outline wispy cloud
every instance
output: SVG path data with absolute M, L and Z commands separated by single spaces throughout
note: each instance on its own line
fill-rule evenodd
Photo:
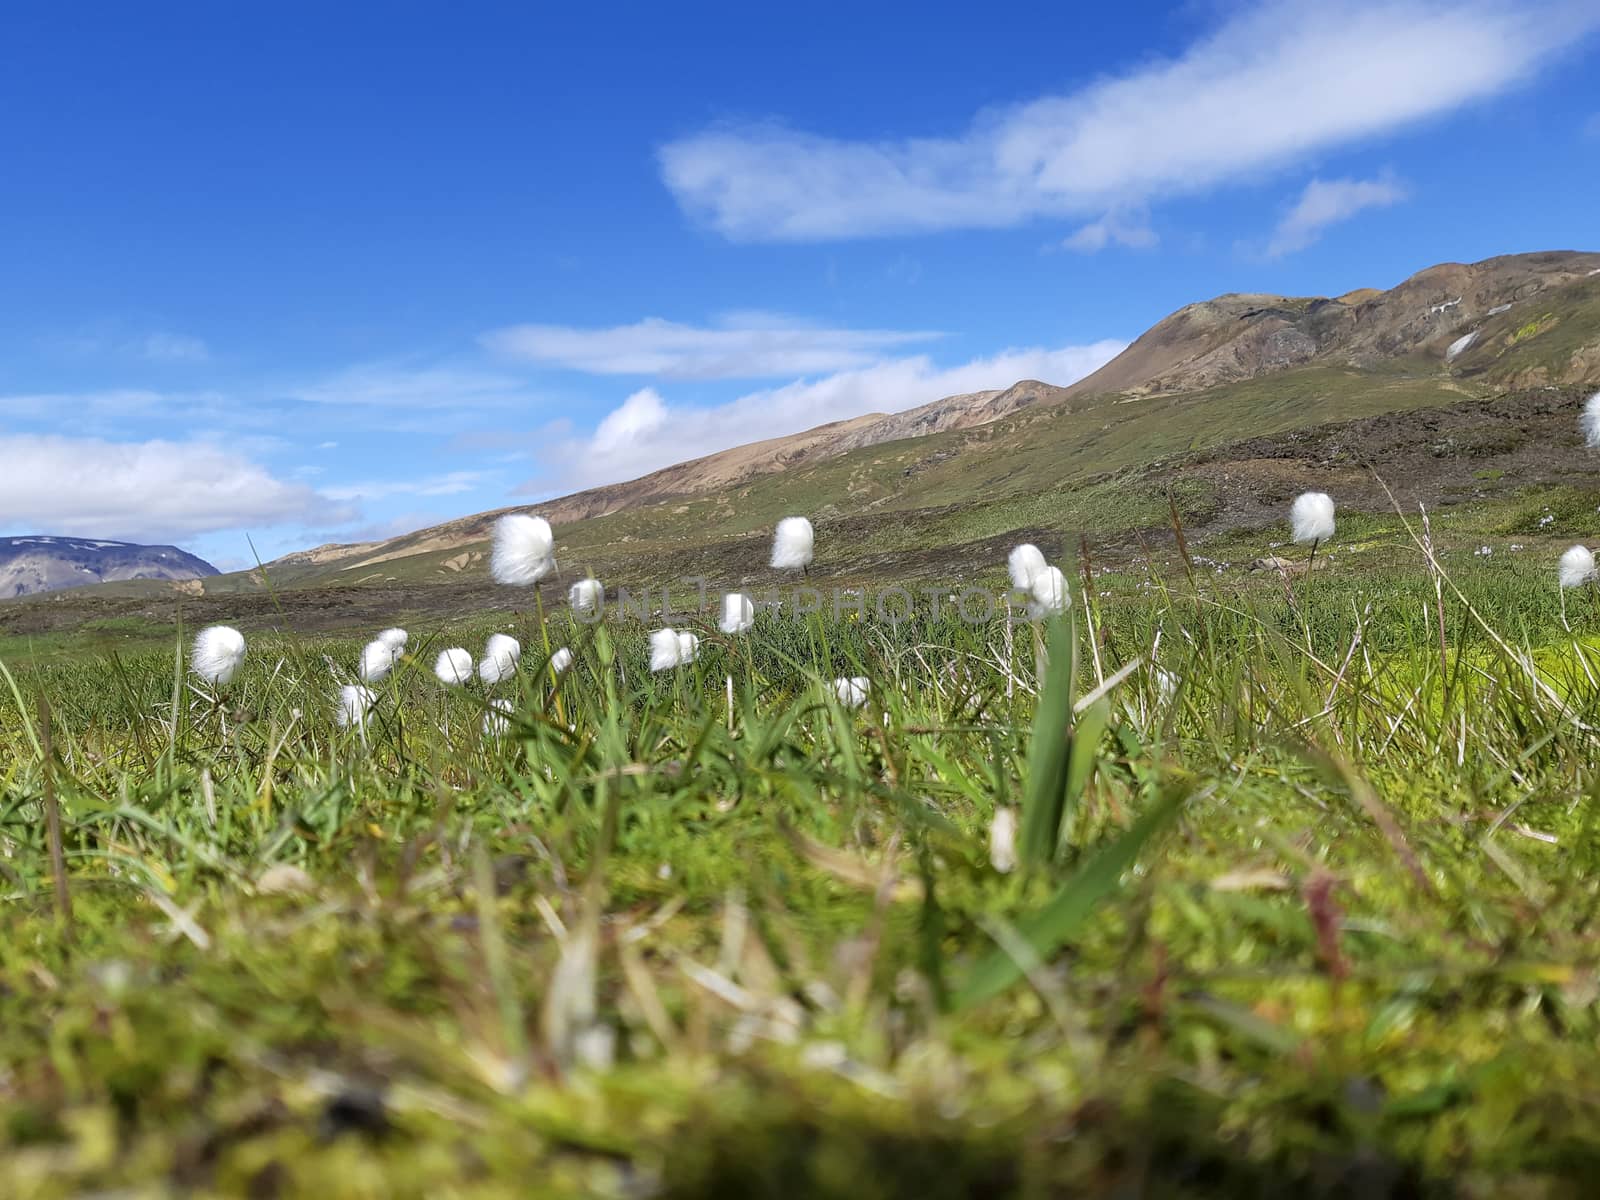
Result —
M 333 522 L 350 519 L 351 511 L 307 486 L 281 481 L 259 464 L 231 450 L 208 442 L 153 440 L 127 443 L 59 435 L 0 435 L 0 513 L 7 528 L 27 532 L 104 537 L 137 541 L 172 541 L 207 532 L 311 520 Z
M 1303 0 L 1270 0 L 1237 12 L 1182 53 L 1065 93 L 977 115 L 967 129 L 951 136 L 894 141 L 852 141 L 765 123 L 720 125 L 669 143 L 658 152 L 662 178 L 687 213 L 730 239 L 799 241 L 1015 225 L 1038 217 L 1087 216 L 1176 194 L 1201 192 L 1292 164 L 1313 154 L 1379 137 L 1507 90 L 1600 25 L 1600 9 L 1579 0 L 1532 6 L 1516 0 L 1351 0 L 1318 4 Z
M 175 363 L 195 363 L 207 361 L 210 356 L 209 348 L 202 339 L 182 334 L 158 332 L 145 336 L 139 344 L 139 355 L 152 362 Z
M 332 485 L 321 489 L 323 495 L 334 500 L 373 500 L 403 495 L 430 496 L 454 495 L 471 491 L 481 486 L 492 476 L 492 472 L 462 470 L 413 478 L 401 478 Z
M 748 379 L 844 370 L 864 366 L 893 349 L 938 338 L 940 333 L 925 331 L 859 330 L 819 327 L 782 314 L 740 313 L 728 315 L 712 326 L 695 326 L 653 317 L 628 325 L 597 328 L 531 324 L 519 325 L 485 334 L 482 341 L 492 351 L 531 362 L 601 375 L 648 375 L 671 379 Z
M 1152 249 L 1160 239 L 1143 215 L 1113 211 L 1099 219 L 1083 226 L 1063 240 L 1062 247 L 1082 253 L 1094 253 L 1114 245 L 1137 249 Z
M 1358 180 L 1354 179 L 1314 180 L 1307 185 L 1294 205 L 1275 228 L 1265 247 L 1265 256 L 1275 258 L 1306 248 L 1315 242 L 1329 226 L 1345 221 L 1366 209 L 1391 206 L 1404 200 L 1408 193 L 1399 182 L 1388 179 Z
M 1027 377 L 1065 385 L 1090 373 L 1123 349 L 1124 342 L 1105 341 L 1083 346 L 1016 349 L 944 369 L 922 356 L 891 360 L 821 378 L 753 392 L 726 404 L 712 407 L 671 404 L 656 388 L 639 389 L 606 416 L 589 436 L 558 439 L 547 459 L 549 473 L 523 486 L 523 494 L 549 495 L 634 478 L 665 466 L 741 444 L 805 430 L 818 425 L 870 413 L 899 411 L 949 395 L 1003 387 Z
M 417 367 L 383 363 L 354 366 L 287 390 L 290 398 L 319 406 L 416 411 L 421 410 L 514 407 L 529 404 L 531 397 L 525 384 L 516 377 L 469 367 L 439 366 Z

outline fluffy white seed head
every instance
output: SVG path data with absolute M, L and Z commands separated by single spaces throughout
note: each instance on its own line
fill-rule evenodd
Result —
M 572 666 L 574 659 L 572 651 L 566 647 L 560 647 L 552 655 L 550 661 L 550 667 L 558 676 L 564 674 Z
M 1590 448 L 1600 448 L 1600 391 L 1586 401 L 1580 422 L 1586 444 Z
M 1047 563 L 1044 556 L 1037 546 L 1026 542 L 1014 548 L 1008 558 L 1008 570 L 1013 588 L 1024 591 L 1029 591 L 1035 578 L 1047 570 Z
M 509 714 L 514 710 L 510 699 L 497 698 L 490 701 L 490 705 L 483 718 L 482 730 L 485 737 L 502 737 L 509 731 Z
M 477 668 L 480 679 L 487 685 L 493 685 L 511 677 L 515 674 L 522 650 L 518 640 L 501 632 L 489 636 L 486 644 L 484 655 Z
M 670 628 L 664 628 L 652 632 L 650 639 L 650 671 L 657 672 L 673 668 L 680 664 L 678 632 Z
M 449 686 L 459 686 L 469 681 L 473 672 L 473 663 L 471 654 L 463 648 L 453 647 L 441 651 L 436 660 L 434 667 L 434 673 L 441 682 Z
M 724 634 L 737 635 L 747 632 L 752 628 L 755 615 L 753 602 L 748 595 L 741 593 L 723 594 L 721 616 L 718 627 Z
M 1333 537 L 1335 530 L 1335 504 L 1327 494 L 1319 492 L 1307 492 L 1298 496 L 1292 504 L 1290 516 L 1293 542 L 1301 544 L 1325 541 Z
M 375 640 L 388 646 L 395 652 L 396 656 L 403 651 L 408 641 L 408 632 L 401 628 L 396 627 L 383 630 L 377 634 Z
M 604 591 L 603 585 L 595 578 L 586 578 L 573 584 L 568 591 L 569 606 L 575 613 L 586 616 L 591 615 L 598 611 L 603 601 Z
M 1034 577 L 1028 590 L 1027 611 L 1029 618 L 1036 621 L 1064 612 L 1068 601 L 1067 585 L 1062 571 L 1057 567 L 1047 565 L 1043 571 Z
M 681 630 L 677 634 L 679 666 L 693 662 L 697 658 L 700 640 L 697 634 Z
M 399 657 L 400 650 L 381 640 L 374 640 L 363 648 L 357 670 L 358 676 L 363 683 L 373 683 L 381 681 L 390 673 Z
M 811 523 L 806 517 L 786 517 L 779 522 L 776 528 L 770 563 L 773 568 L 785 570 L 798 570 L 806 567 L 812 562 L 814 554 L 814 531 Z
M 1596 565 L 1594 556 L 1588 548 L 1582 545 L 1574 545 L 1564 552 L 1559 561 L 1558 571 L 1560 588 L 1568 589 L 1580 586 L 1592 580 L 1596 573 Z
M 865 704 L 870 690 L 870 680 L 866 677 L 849 677 L 834 679 L 832 686 L 839 703 L 846 708 L 855 709 Z
M 499 583 L 510 586 L 530 586 L 555 571 L 554 539 L 550 524 L 542 518 L 523 512 L 500 517 L 494 527 L 490 569 L 492 578 Z
M 371 710 L 376 700 L 376 693 L 365 687 L 354 684 L 341 686 L 337 700 L 336 722 L 340 727 L 365 726 Z
M 1158 666 L 1151 666 L 1151 676 L 1154 686 L 1158 703 L 1164 707 L 1170 706 L 1176 695 L 1180 681 L 1176 674 Z
M 194 640 L 190 661 L 192 670 L 208 683 L 219 686 L 229 683 L 245 658 L 246 644 L 244 637 L 237 629 L 223 625 L 214 625 L 201 630 Z
M 997 872 L 1008 873 L 1015 869 L 1017 863 L 1016 848 L 1017 822 L 1015 809 L 1007 805 L 997 808 L 991 822 L 989 832 L 989 854 L 991 865 Z

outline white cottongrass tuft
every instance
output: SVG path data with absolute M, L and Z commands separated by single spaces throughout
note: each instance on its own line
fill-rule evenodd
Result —
M 246 644 L 244 637 L 237 629 L 223 625 L 214 625 L 201 630 L 194 640 L 191 656 L 191 669 L 208 683 L 219 686 L 229 683 L 245 658 Z
M 441 682 L 449 686 L 458 686 L 469 682 L 473 672 L 473 663 L 471 654 L 463 648 L 453 647 L 441 651 L 436 660 L 434 667 L 434 673 Z
M 1574 545 L 1564 552 L 1559 561 L 1558 570 L 1560 588 L 1568 589 L 1580 586 L 1592 580 L 1596 573 L 1596 565 L 1594 556 L 1590 550 L 1582 545 Z
M 1586 403 L 1580 421 L 1586 444 L 1590 448 L 1600 448 L 1600 392 L 1596 392 Z
M 535 584 L 555 570 L 553 533 L 548 522 L 542 518 L 524 513 L 502 516 L 495 524 L 490 568 L 492 579 L 501 584 L 520 587 Z
M 857 709 L 865 704 L 870 690 L 870 680 L 866 677 L 849 677 L 834 679 L 832 686 L 839 703 L 846 708 Z
M 1030 591 L 1034 580 L 1037 576 L 1047 571 L 1048 565 L 1044 556 L 1037 546 L 1026 542 L 1014 548 L 1008 558 L 1008 569 L 1013 588 L 1022 591 Z
M 408 642 L 408 632 L 400 627 L 386 629 L 377 634 L 375 640 L 391 648 L 397 656 L 403 651 Z
M 1068 601 L 1067 585 L 1062 571 L 1056 566 L 1047 566 L 1044 570 L 1033 578 L 1028 590 L 1027 611 L 1029 618 L 1036 621 L 1064 612 Z
M 568 591 L 569 606 L 574 613 L 585 616 L 591 615 L 598 611 L 603 601 L 605 587 L 596 579 L 591 577 L 580 580 L 572 585 Z
M 502 737 L 509 731 L 509 716 L 513 710 L 513 703 L 508 699 L 498 698 L 492 700 L 483 718 L 482 730 L 485 737 Z
M 1322 542 L 1332 538 L 1335 531 L 1335 504 L 1327 494 L 1319 492 L 1306 492 L 1297 497 L 1293 503 L 1290 513 L 1292 540 L 1299 544 Z
M 488 638 L 483 658 L 478 665 L 477 672 L 481 680 L 487 685 L 494 685 L 514 675 L 522 652 L 520 644 L 514 637 L 501 633 L 494 633 Z
M 695 633 L 680 630 L 677 635 L 679 659 L 680 665 L 693 662 L 698 654 L 700 639 Z
M 1155 689 L 1157 701 L 1163 707 L 1169 706 L 1176 696 L 1179 685 L 1179 678 L 1176 674 L 1158 666 L 1151 666 L 1151 674 Z
M 1003 806 L 996 809 L 989 828 L 989 854 L 991 865 L 997 872 L 1008 873 L 1015 869 L 1017 862 L 1016 849 L 1017 821 L 1015 808 Z
M 669 627 L 652 632 L 650 639 L 650 656 L 649 669 L 654 672 L 670 669 L 678 665 L 678 643 L 677 632 Z
M 391 672 L 400 655 L 400 650 L 381 640 L 374 640 L 363 648 L 357 670 L 358 676 L 363 683 L 373 683 L 381 681 Z
M 741 593 L 729 593 L 722 596 L 722 609 L 719 628 L 722 633 L 730 635 L 739 635 L 747 632 L 753 627 L 755 615 L 753 602 L 748 595 Z
M 572 666 L 574 659 L 572 651 L 566 647 L 560 647 L 552 654 L 549 665 L 556 675 L 562 675 Z
M 785 570 L 805 569 L 814 559 L 814 531 L 811 523 L 806 517 L 787 517 L 780 520 L 776 528 L 770 563 L 773 568 Z
M 340 687 L 337 701 L 336 722 L 341 727 L 365 727 L 369 714 L 376 701 L 376 693 L 363 686 L 351 684 Z

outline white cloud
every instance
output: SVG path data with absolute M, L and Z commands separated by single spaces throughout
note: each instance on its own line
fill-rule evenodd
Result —
M 1062 246 L 1067 249 L 1085 253 L 1094 253 L 1114 244 L 1136 249 L 1154 248 L 1159 237 L 1143 218 L 1126 213 L 1110 212 L 1097 221 L 1084 225 L 1063 240 Z
M 1110 340 L 1084 346 L 1016 349 L 949 368 L 937 368 L 924 356 L 891 360 L 821 378 L 753 392 L 724 405 L 709 407 L 671 405 L 652 387 L 635 392 L 602 420 L 591 436 L 560 440 L 548 460 L 553 472 L 523 487 L 525 493 L 554 494 L 633 478 L 673 464 L 741 444 L 779 436 L 871 412 L 896 412 L 949 395 L 1006 387 L 1020 379 L 1034 378 L 1065 385 L 1092 372 L 1124 348 L 1124 343 Z
M 420 477 L 370 481 L 324 487 L 321 494 L 333 500 L 375 500 L 401 495 L 432 496 L 453 495 L 471 491 L 483 484 L 489 473 L 463 470 Z
M 147 335 L 139 345 L 140 356 L 150 361 L 175 363 L 182 362 L 203 362 L 209 359 L 209 349 L 202 339 L 186 335 L 160 332 Z
M 287 392 L 291 399 L 331 407 L 380 408 L 395 410 L 425 410 L 521 406 L 531 400 L 520 380 L 492 372 L 447 366 L 415 368 L 389 364 L 370 364 L 349 368 Z
M 311 520 L 347 520 L 347 514 L 311 488 L 275 479 L 263 466 L 214 443 L 165 441 L 119 442 L 51 435 L 0 434 L 0 510 L 6 527 L 28 532 L 146 541 L 168 541 L 210 531 Z
M 1391 180 L 1315 179 L 1308 183 L 1293 207 L 1280 222 L 1269 239 L 1265 251 L 1267 257 L 1277 257 L 1306 248 L 1318 240 L 1326 228 L 1349 219 L 1365 209 L 1390 206 L 1404 200 L 1407 194 L 1403 186 Z
M 1199 192 L 1291 164 L 1315 153 L 1379 137 L 1504 91 L 1530 77 L 1545 60 L 1572 46 L 1600 23 L 1600 10 L 1586 0 L 1532 6 L 1516 0 L 1351 0 L 1318 4 L 1306 0 L 1268 0 L 1238 12 L 1175 58 L 1158 60 L 1062 94 L 980 114 L 955 136 L 872 142 L 832 138 L 771 123 L 724 124 L 669 143 L 658 152 L 663 179 L 686 212 L 729 238 L 741 240 L 810 240 L 1013 225 L 1042 216 L 1088 215 L 1175 194 Z
M 693 326 L 653 317 L 629 325 L 588 329 L 556 325 L 525 324 L 487 333 L 481 341 L 492 350 L 524 360 L 596 374 L 613 375 L 645 375 L 681 379 L 759 378 L 843 370 L 868 365 L 884 351 L 940 337 L 938 333 L 922 331 L 856 330 L 817 327 L 786 315 L 754 312 L 730 314 L 713 326 Z

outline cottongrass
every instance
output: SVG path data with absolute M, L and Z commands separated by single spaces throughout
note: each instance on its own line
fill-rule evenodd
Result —
M 998 872 L 1003 874 L 1010 873 L 1017 866 L 1016 839 L 1018 826 L 1016 810 L 1009 806 L 996 807 L 989 829 L 989 855 L 991 866 Z
M 568 598 L 569 606 L 574 613 L 583 616 L 593 615 L 599 609 L 604 597 L 604 586 L 596 579 L 589 577 L 576 582 L 568 589 Z
M 341 686 L 337 697 L 336 724 L 342 728 L 355 727 L 364 728 L 377 698 L 376 693 L 368 687 L 352 684 Z
M 1593 553 L 1584 545 L 1574 545 L 1564 552 L 1559 561 L 1558 568 L 1559 587 L 1564 590 L 1578 587 L 1592 580 L 1596 574 L 1596 565 Z
M 722 609 L 719 628 L 722 633 L 730 635 L 740 635 L 747 632 L 753 627 L 755 615 L 753 602 L 748 595 L 741 593 L 727 593 L 722 598 Z
M 473 672 L 473 663 L 471 654 L 463 648 L 453 647 L 441 651 L 435 661 L 434 674 L 443 683 L 448 686 L 460 686 L 465 684 L 471 679 Z
M 549 665 L 556 675 L 562 675 L 571 668 L 574 658 L 572 651 L 566 647 L 560 647 L 552 654 Z
M 1060 569 L 1049 564 L 1038 547 L 1030 543 L 1024 543 L 1014 548 L 1008 557 L 1008 572 L 1014 589 L 1025 594 L 1028 618 L 1037 621 L 1064 611 L 1068 600 L 1066 581 Z
M 832 689 L 840 704 L 848 709 L 858 709 L 866 703 L 871 685 L 870 680 L 863 676 L 834 679 Z
M 1290 516 L 1292 539 L 1296 544 L 1315 544 L 1331 539 L 1335 532 L 1335 504 L 1327 494 L 1319 492 L 1306 492 L 1297 497 L 1291 507 Z
M 478 677 L 487 685 L 492 686 L 514 676 L 522 653 L 521 644 L 514 638 L 504 633 L 494 633 L 487 639 L 484 655 L 477 668 Z
M 785 517 L 777 524 L 770 562 L 771 567 L 782 570 L 804 570 L 814 559 L 814 532 L 811 522 L 805 517 Z
M 1589 448 L 1600 448 L 1600 392 L 1596 392 L 1586 403 L 1580 421 L 1586 444 Z
M 1030 591 L 1035 578 L 1048 570 L 1048 564 L 1043 554 L 1036 545 L 1025 543 L 1015 547 L 1008 557 L 1008 570 L 1013 587 L 1019 591 Z
M 513 710 L 513 704 L 509 699 L 498 698 L 491 700 L 482 722 L 482 731 L 485 737 L 496 738 L 502 737 L 509 731 L 510 725 L 509 717 Z
M 382 634 L 379 638 L 371 642 L 363 648 L 357 670 L 358 676 L 363 683 L 374 683 L 382 680 L 389 675 L 400 656 L 400 649 L 382 640 Z
M 503 585 L 523 587 L 537 583 L 555 570 L 553 533 L 548 521 L 524 512 L 501 517 L 494 526 L 490 571 L 492 578 Z
M 206 682 L 216 686 L 225 685 L 231 681 L 246 656 L 246 640 L 237 629 L 224 625 L 214 625 L 201 630 L 194 640 L 190 661 L 191 669 Z
M 652 632 L 650 639 L 650 671 L 655 672 L 667 670 L 693 662 L 698 653 L 699 637 L 691 632 L 664 628 Z
M 408 642 L 408 633 L 404 628 L 393 627 L 384 630 L 377 634 L 375 640 L 391 648 L 397 657 L 405 648 Z

